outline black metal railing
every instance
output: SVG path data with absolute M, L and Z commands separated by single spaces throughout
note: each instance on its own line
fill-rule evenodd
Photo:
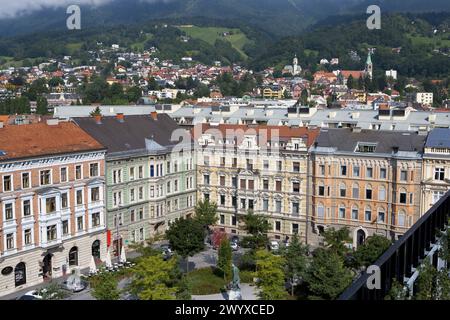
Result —
M 373 265 L 379 266 L 381 274 L 381 284 L 380 289 L 369 289 L 367 286 L 367 281 L 371 275 L 364 272 L 340 295 L 339 300 L 382 300 L 388 293 L 391 287 L 393 279 L 396 279 L 399 283 L 403 283 L 405 277 L 410 277 L 413 272 L 413 268 L 417 268 L 424 257 L 431 247 L 441 237 L 440 232 L 445 230 L 447 227 L 450 209 L 450 190 L 412 226 L 409 230 L 386 251 Z

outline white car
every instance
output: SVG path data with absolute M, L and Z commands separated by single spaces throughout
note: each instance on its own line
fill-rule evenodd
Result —
M 239 247 L 238 243 L 234 242 L 231 242 L 230 245 L 233 251 L 237 251 L 239 248 Z
M 37 290 L 33 290 L 33 291 L 26 292 L 25 294 L 18 298 L 18 300 L 41 300 L 43 299 L 41 295 L 39 295 Z
M 279 244 L 278 242 L 273 240 L 273 241 L 270 242 L 270 249 L 275 251 L 278 250 L 279 250 Z

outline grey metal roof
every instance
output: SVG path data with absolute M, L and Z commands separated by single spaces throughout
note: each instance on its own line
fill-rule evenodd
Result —
M 425 145 L 426 147 L 435 148 L 450 148 L 450 129 L 438 128 L 432 130 L 429 134 Z
M 426 136 L 421 136 L 414 132 L 384 131 L 364 130 L 357 132 L 349 129 L 325 129 L 327 130 L 322 130 L 316 141 L 318 148 L 335 148 L 336 152 L 348 152 L 353 153 L 359 143 L 375 144 L 376 146 L 373 154 L 392 154 L 394 148 L 398 148 L 398 156 L 408 156 L 409 154 L 403 152 L 422 153 L 423 151 Z
M 146 150 L 149 140 L 154 141 L 149 144 L 159 150 L 161 146 L 165 147 L 174 145 L 178 141 L 171 141 L 172 132 L 180 128 L 175 121 L 165 114 L 159 114 L 156 121 L 149 115 L 141 115 L 125 116 L 123 122 L 119 122 L 115 117 L 103 117 L 100 124 L 96 123 L 95 119 L 90 117 L 74 118 L 73 121 L 102 144 L 108 148 L 108 153 L 120 152 L 136 150 Z

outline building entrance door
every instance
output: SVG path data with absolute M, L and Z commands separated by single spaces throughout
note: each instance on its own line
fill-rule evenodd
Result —
M 44 280 L 47 279 L 51 278 L 52 274 L 52 257 L 53 255 L 49 253 L 49 254 L 46 255 L 43 260 L 43 274 Z

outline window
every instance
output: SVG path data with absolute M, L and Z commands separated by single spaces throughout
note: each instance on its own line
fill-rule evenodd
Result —
M 113 184 L 117 184 L 122 182 L 122 170 L 118 169 L 120 170 L 113 170 Z
M 339 191 L 340 189 L 340 197 L 346 197 L 346 185 L 344 184 L 340 184 Z
M 69 266 L 77 266 L 78 264 L 78 248 L 76 247 L 74 247 L 70 249 L 68 258 Z
M 11 175 L 6 175 L 8 176 L 3 176 L 3 191 L 5 192 L 12 191 L 12 179 Z
M 31 229 L 26 229 L 24 232 L 24 239 L 25 245 L 31 245 L 32 243 L 32 236 Z
M 92 214 L 91 219 L 92 227 L 98 227 L 100 224 L 100 213 L 98 212 Z
M 221 194 L 223 195 L 220 195 L 220 205 L 225 206 L 225 198 L 226 200 L 225 195 Z
M 46 212 L 47 214 L 52 213 L 56 211 L 56 199 L 55 197 L 51 197 L 46 199 Z
M 91 163 L 90 166 L 89 170 L 90 174 L 90 177 L 94 177 L 99 176 L 99 164 L 97 163 Z
M 99 201 L 100 197 L 99 187 L 95 187 L 91 189 L 91 202 L 94 202 Z
M 346 214 L 345 210 L 346 211 L 344 206 L 340 206 L 339 209 L 339 218 L 341 219 L 345 219 Z
M 269 181 L 268 179 L 264 179 L 263 182 L 263 190 L 268 190 L 269 188 Z
M 299 228 L 298 224 L 294 223 L 292 225 L 292 233 L 294 234 L 298 234 L 299 232 Z
M 67 168 L 68 167 L 64 167 L 60 169 L 60 181 L 62 182 L 66 182 L 68 181 Z
M 281 200 L 276 200 L 275 203 L 275 210 L 277 213 L 281 213 L 282 209 L 282 205 Z
M 378 223 L 384 223 L 385 221 L 385 213 L 384 208 L 383 210 L 382 208 L 378 210 Z
M 233 158 L 232 163 L 232 167 L 235 168 L 237 167 L 237 158 Z
M 28 173 L 22 173 L 22 188 L 25 189 L 30 187 L 30 174 Z
M 130 202 L 134 202 L 135 200 L 135 189 L 133 188 L 134 189 L 130 189 Z
M 138 178 L 141 179 L 143 178 L 143 166 L 139 166 L 138 169 Z M 170 173 L 168 170 L 167 173 Z
M 369 178 L 373 178 L 373 168 L 369 167 L 367 168 L 366 169 L 366 177 Z
M 318 195 L 320 196 L 324 196 L 325 194 L 325 185 L 324 187 L 323 183 L 320 183 L 318 187 Z
M 360 167 L 358 166 L 353 166 L 353 177 L 359 177 L 360 175 Z
M 253 210 L 254 208 L 254 201 L 253 199 L 249 199 L 248 202 L 248 208 L 249 210 Z
M 24 200 L 23 203 L 23 215 L 24 217 L 32 215 L 31 214 L 31 201 L 29 200 Z
M 223 224 L 221 225 L 225 224 L 225 217 L 222 213 L 220 216 L 220 224 Z
M 355 152 L 366 153 L 374 153 L 376 148 L 376 144 L 358 143 L 357 147 L 355 151 Z
M 253 160 L 251 159 L 246 159 L 246 169 L 251 171 L 252 169 L 253 171 Z
M 294 216 L 298 216 L 299 212 L 299 202 L 292 202 L 292 213 Z
M 323 205 L 324 204 L 319 204 L 317 208 L 317 214 L 318 218 L 324 218 L 325 209 Z
M 83 217 L 81 216 L 79 217 L 77 217 L 77 231 L 82 231 L 83 229 Z
M 281 231 L 281 222 L 279 221 L 275 221 L 275 231 Z
M 69 233 L 69 224 L 68 220 L 63 220 L 62 223 L 62 234 L 64 235 L 68 235 Z
M 254 190 L 254 180 L 248 180 L 248 189 L 250 190 Z
M 401 189 L 399 193 L 399 203 L 404 204 L 406 204 L 407 200 L 407 194 L 405 190 L 403 189 Z
M 47 185 L 51 183 L 51 171 L 49 170 L 44 170 L 40 172 L 40 185 Z
M 241 198 L 240 202 L 241 206 L 240 207 L 241 209 L 245 209 L 246 207 L 246 200 L 245 198 Z
M 293 188 L 293 192 L 296 193 L 300 193 L 300 183 L 298 182 L 293 182 L 292 184 Z
M 268 170 L 269 168 L 269 160 L 263 160 L 263 169 Z
M 371 200 L 372 198 L 372 188 L 369 184 L 367 187 L 366 185 L 366 199 Z
M 167 194 L 170 194 L 171 190 L 171 181 L 168 181 L 166 185 L 166 190 Z
M 386 179 L 387 175 L 387 171 L 386 168 L 380 168 L 380 179 Z
M 113 192 L 113 206 L 116 207 L 121 205 L 122 203 L 122 195 L 121 191 L 117 191 L 119 192 Z
M 354 186 L 353 184 L 352 191 L 352 197 L 355 198 L 359 198 L 359 187 L 356 183 Z
M 300 163 L 298 162 L 293 162 L 293 172 L 300 172 Z
M 202 176 L 204 177 L 203 181 L 204 179 L 204 184 L 207 185 L 211 184 L 210 183 L 210 176 L 206 174 L 207 175 Z
M 83 203 L 83 191 L 81 190 L 77 190 L 76 193 L 76 204 L 78 205 L 82 205 Z
M 282 161 L 277 161 L 277 169 L 278 171 L 282 171 Z
M 67 193 L 62 193 L 61 196 L 61 207 L 64 208 L 68 208 L 68 193 L 66 192 Z
M 82 167 L 81 165 L 77 165 L 75 168 L 75 179 L 78 180 L 82 179 Z
M 11 203 L 6 203 L 4 208 L 5 212 L 5 220 L 9 220 L 13 219 L 13 204 Z
M 407 171 L 405 170 L 401 170 L 400 176 L 400 180 L 403 181 L 407 181 Z
M 234 226 L 238 225 L 237 224 L 237 220 L 236 216 L 232 216 L 231 219 L 232 217 L 231 222 L 231 224 Z
M 437 167 L 436 169 L 435 167 L 435 174 L 434 179 L 437 180 L 443 181 L 445 178 L 445 169 L 441 167 Z
M 232 186 L 233 188 L 237 188 L 237 177 L 232 177 Z
M 135 180 L 135 169 L 134 167 L 130 167 L 129 170 L 129 180 L 131 181 Z
M 139 238 L 142 242 L 143 241 L 145 237 L 144 232 L 144 228 L 140 228 L 139 231 Z
M 263 199 L 263 211 L 268 211 L 269 209 L 269 200 L 267 199 Z
M 352 208 L 352 219 L 354 220 L 358 220 L 359 211 L 358 208 Z
M 342 176 L 346 176 L 347 174 L 347 166 L 345 165 L 341 165 L 340 168 L 340 175 Z
M 139 219 L 142 220 L 143 220 L 144 216 L 144 212 L 143 208 L 139 208 Z M 176 205 L 175 207 L 177 207 L 177 202 Z
M 209 166 L 210 165 L 209 156 L 204 156 L 203 166 L 204 165 L 205 166 Z
M 220 176 L 220 186 L 225 186 L 225 176 Z
M 404 225 L 405 227 L 405 215 L 403 211 L 401 211 L 400 213 L 399 211 L 398 218 L 398 225 L 403 227 Z
M 281 180 L 277 180 L 276 183 L 276 191 L 282 191 L 282 182 Z
M 174 191 L 177 192 L 178 192 L 178 180 L 175 180 L 174 183 Z M 209 184 L 209 180 L 208 178 L 208 182 Z
M 319 165 L 319 174 L 322 176 L 326 175 L 325 174 L 325 165 Z
M 143 187 L 139 187 L 138 190 L 138 194 L 139 200 L 143 200 L 144 194 Z
M 9 250 L 10 250 L 15 248 L 14 234 L 12 233 L 10 233 L 6 235 L 6 249 Z
M 386 190 L 384 186 L 380 186 L 379 188 L 379 192 L 378 197 L 379 201 L 385 201 L 386 199 Z
M 365 211 L 365 221 L 371 221 L 371 210 L 370 208 L 366 208 Z
M 432 197 L 432 204 L 435 204 L 443 195 L 444 197 L 445 192 L 443 191 L 434 191 Z
M 154 165 L 150 165 L 150 177 L 154 177 L 155 175 Z
M 57 232 L 56 225 L 52 225 L 47 227 L 47 241 L 53 241 L 57 239 Z
M 226 163 L 225 159 L 226 161 L 225 157 L 221 157 L 220 163 L 223 168 L 226 164 Z
M 244 179 L 240 179 L 240 189 L 244 189 L 245 191 L 246 187 L 246 180 Z

